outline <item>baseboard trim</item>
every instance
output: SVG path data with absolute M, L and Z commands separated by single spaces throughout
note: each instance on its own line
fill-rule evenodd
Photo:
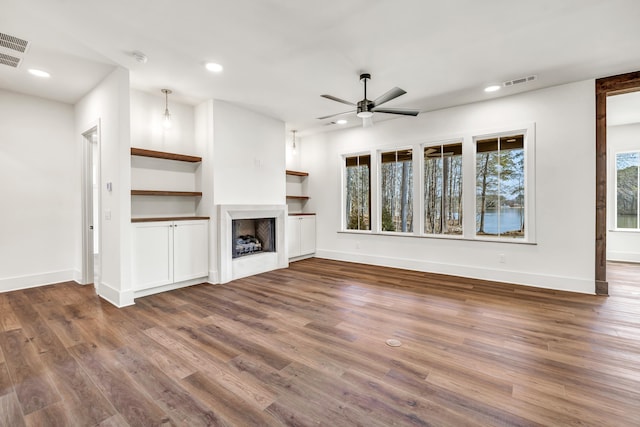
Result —
M 208 276 L 207 282 L 211 284 L 219 284 L 220 282 L 219 278 L 219 274 L 218 270 L 210 270 Z
M 500 270 L 453 264 L 439 263 L 421 260 L 388 257 L 335 251 L 317 250 L 315 256 L 319 258 L 324 258 L 334 260 L 360 263 L 433 273 L 514 284 L 557 290 L 589 294 L 593 295 L 596 291 L 595 280 L 522 272 L 506 270 Z
M 49 272 L 30 275 L 12 277 L 0 278 L 0 292 L 6 292 L 37 287 L 64 282 L 75 281 L 76 277 L 76 270 L 60 270 L 62 271 Z
M 201 278 L 193 279 L 171 284 L 155 287 L 153 288 L 136 291 L 133 292 L 133 299 L 160 293 L 178 289 L 186 287 L 204 283 L 208 283 L 208 277 L 203 277 Z
M 315 256 L 315 253 L 311 254 L 303 255 L 300 256 L 294 257 L 289 258 L 288 262 L 294 262 L 306 259 L 311 258 Z
M 122 308 L 127 306 L 134 305 L 133 291 L 129 290 L 121 291 L 103 282 L 97 286 L 97 292 L 100 297 L 113 305 L 118 308 Z
M 607 251 L 607 260 L 610 261 L 627 262 L 640 263 L 640 253 L 634 252 Z
M 603 296 L 607 296 L 609 295 L 608 290 L 608 283 L 609 282 L 605 281 L 596 280 L 596 294 L 599 295 Z

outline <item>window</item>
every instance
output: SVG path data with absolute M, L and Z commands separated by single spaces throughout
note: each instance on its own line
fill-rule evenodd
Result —
M 462 235 L 462 142 L 452 144 L 424 147 L 424 211 L 425 217 L 424 232 L 428 234 L 439 234 Z
M 381 153 L 381 186 L 380 190 L 381 194 L 381 231 L 412 232 L 413 228 L 413 181 L 412 150 L 409 149 L 386 152 Z
M 616 228 L 621 229 L 640 229 L 639 207 L 640 161 L 640 151 L 616 154 Z
M 525 238 L 525 191 L 524 148 L 524 133 L 506 136 L 494 137 L 476 141 L 476 236 L 493 236 L 519 238 Z
M 371 196 L 370 187 L 370 155 L 345 157 L 345 218 L 346 229 L 351 230 L 370 230 L 370 200 Z

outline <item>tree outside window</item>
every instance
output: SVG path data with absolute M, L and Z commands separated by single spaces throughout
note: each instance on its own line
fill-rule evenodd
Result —
M 424 199 L 425 215 L 424 232 L 428 234 L 438 234 L 461 235 L 463 230 L 462 225 L 462 142 L 452 144 L 424 147 Z
M 412 189 L 413 183 L 412 150 L 409 149 L 386 152 L 381 153 L 381 225 L 382 231 L 412 232 L 413 228 L 413 194 Z
M 476 234 L 482 236 L 494 236 L 520 238 L 525 238 L 525 185 L 524 154 L 524 134 L 517 134 L 478 140 L 476 144 Z
M 640 173 L 640 152 L 636 152 L 616 153 L 616 228 L 621 229 L 640 229 L 639 206 L 640 199 L 639 195 Z
M 363 155 L 359 156 L 345 157 L 345 183 L 346 187 L 345 214 L 346 229 L 351 230 L 370 230 L 370 173 L 370 155 Z

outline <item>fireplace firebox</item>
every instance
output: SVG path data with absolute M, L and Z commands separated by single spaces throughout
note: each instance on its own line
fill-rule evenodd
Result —
M 265 252 L 276 252 L 276 218 L 252 218 L 250 219 L 232 219 L 232 245 L 231 243 L 232 258 L 237 258 Z

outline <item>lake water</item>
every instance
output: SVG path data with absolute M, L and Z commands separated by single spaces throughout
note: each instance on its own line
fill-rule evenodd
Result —
M 517 231 L 521 229 L 522 218 L 520 217 L 525 214 L 522 208 L 504 207 L 500 209 L 500 215 L 498 215 L 498 210 L 496 209 L 487 210 L 485 213 L 484 232 L 488 234 L 502 234 L 511 231 Z M 498 217 L 500 217 L 500 229 L 498 229 Z M 477 228 L 479 225 L 479 213 L 477 219 Z

